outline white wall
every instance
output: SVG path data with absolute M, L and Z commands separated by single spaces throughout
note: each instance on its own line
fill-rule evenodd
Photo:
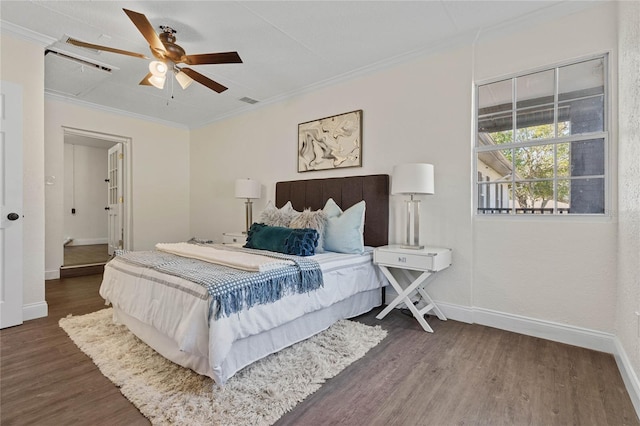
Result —
M 69 245 L 107 244 L 107 213 L 104 208 L 107 204 L 107 185 L 105 181 L 108 175 L 107 166 L 108 149 L 102 148 L 64 143 L 64 219 L 63 238 L 69 237 L 73 239 Z M 71 212 L 75 208 L 75 214 Z
M 132 162 L 132 185 L 133 249 L 143 250 L 152 248 L 158 242 L 170 242 L 183 241 L 189 238 L 189 130 L 177 128 L 51 99 L 45 99 L 45 121 L 46 147 L 45 176 L 57 176 L 55 185 L 46 185 L 46 273 L 52 277 L 63 263 L 63 238 L 64 210 L 62 177 L 64 173 L 64 141 L 63 126 L 88 131 L 131 138 Z
M 23 210 L 24 214 L 23 233 L 23 319 L 26 320 L 47 315 L 47 305 L 45 301 L 44 282 L 44 189 L 44 63 L 43 48 L 32 42 L 28 42 L 3 33 L 1 39 L 0 79 L 23 85 Z M 14 58 L 21 58 L 17 62 Z
M 619 55 L 620 59 L 619 116 L 619 192 L 618 257 L 618 291 L 615 329 L 621 348 L 627 359 L 620 359 L 619 364 L 628 365 L 627 372 L 622 375 L 629 384 L 634 383 L 634 375 L 636 389 L 634 402 L 638 413 L 640 410 L 640 317 L 640 238 L 640 65 L 640 2 L 621 2 L 619 8 Z
M 612 219 L 538 218 L 478 218 L 474 220 L 473 302 L 475 306 L 490 310 L 509 313 L 609 333 L 614 333 L 616 282 L 616 226 L 615 215 Z M 477 81 L 493 78 L 589 55 L 610 51 L 610 75 L 612 94 L 610 152 L 611 189 L 616 187 L 616 83 L 617 17 L 615 3 L 593 8 L 558 21 L 536 25 L 505 37 L 495 37 L 491 34 L 481 35 L 476 49 L 474 75 Z M 615 191 L 612 192 L 612 206 L 616 203 Z
M 426 221 L 422 228 L 423 240 L 433 244 L 454 247 L 456 267 L 443 272 L 439 294 L 453 302 L 464 305 L 470 305 L 470 283 L 471 235 L 469 168 L 471 157 L 469 146 L 469 123 L 471 119 L 469 104 L 470 75 L 469 48 L 437 55 L 321 90 L 193 131 L 191 137 L 191 213 L 192 233 L 200 237 L 220 240 L 222 232 L 242 230 L 244 222 L 244 201 L 233 198 L 233 181 L 240 177 L 250 177 L 262 182 L 264 196 L 253 204 L 257 214 L 274 195 L 275 182 L 280 180 L 320 178 L 358 174 L 391 173 L 394 164 L 409 161 L 431 162 L 435 165 L 436 195 L 423 198 L 422 214 Z M 349 111 L 363 108 L 363 168 L 297 174 L 297 124 L 311 120 Z M 395 219 L 400 213 L 404 196 L 393 196 L 391 241 L 402 239 L 401 226 Z
M 313 92 L 193 131 L 191 135 L 191 212 L 192 234 L 219 240 L 222 232 L 241 230 L 243 222 L 243 202 L 233 198 L 233 180 L 239 177 L 251 177 L 263 183 L 266 194 L 254 204 L 257 211 L 273 196 L 275 181 L 375 173 L 390 173 L 394 164 L 416 161 L 434 163 L 436 175 L 436 195 L 423 198 L 423 242 L 454 248 L 454 264 L 436 279 L 431 288 L 434 298 L 446 304 L 552 322 L 605 333 L 614 333 L 616 281 L 616 225 L 613 219 L 540 220 L 535 218 L 487 220 L 474 218 L 472 212 L 472 81 L 530 69 L 585 55 L 612 51 L 612 87 L 615 101 L 616 6 L 610 4 L 596 7 L 556 21 L 535 26 L 522 25 L 510 35 L 482 33 L 475 46 L 470 39 L 466 47 L 456 48 L 341 84 Z M 363 108 L 363 168 L 297 174 L 296 169 L 297 123 Z M 401 197 L 392 196 L 390 241 L 397 242 L 402 238 Z M 611 158 L 616 159 L 616 136 L 612 128 Z M 612 182 L 615 189 L 616 167 L 612 160 Z

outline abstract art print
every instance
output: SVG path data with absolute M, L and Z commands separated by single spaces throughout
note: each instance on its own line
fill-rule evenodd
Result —
M 305 172 L 310 171 L 362 166 L 362 110 L 354 111 L 303 123 L 298 125 L 298 172 Z

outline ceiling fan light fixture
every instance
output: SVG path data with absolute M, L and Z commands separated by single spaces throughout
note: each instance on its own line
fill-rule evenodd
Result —
M 193 81 L 193 79 L 187 75 L 187 74 L 182 71 L 180 71 L 175 74 L 176 79 L 184 91 Z
M 234 64 L 243 62 L 237 52 L 224 52 L 187 55 L 182 47 L 176 44 L 175 30 L 167 26 L 161 26 L 162 31 L 159 35 L 144 14 L 126 9 L 122 9 L 148 43 L 152 54 L 156 59 L 150 58 L 142 54 L 106 46 L 89 43 L 67 37 L 66 42 L 78 47 L 150 60 L 149 67 L 149 73 L 142 78 L 139 85 L 152 85 L 163 90 L 166 80 L 166 72 L 172 71 L 184 90 L 194 81 L 218 93 L 224 92 L 227 87 L 190 68 L 184 68 L 184 72 L 175 64 L 196 65 L 221 64 Z
M 158 61 L 152 61 L 149 65 L 149 70 L 153 75 L 155 77 L 164 77 L 167 71 L 167 66 L 164 62 Z
M 159 89 L 163 89 L 164 87 L 165 82 L 166 78 L 164 75 L 156 76 L 157 75 L 152 75 L 152 76 L 148 78 L 148 82 L 155 87 Z

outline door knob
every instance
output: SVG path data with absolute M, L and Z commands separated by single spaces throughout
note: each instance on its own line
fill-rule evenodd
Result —
M 110 207 L 106 206 L 108 207 L 103 208 L 108 211 L 109 209 L 110 211 Z
M 12 212 L 7 215 L 7 219 L 11 221 L 15 221 L 15 220 L 19 219 L 20 216 L 16 213 Z

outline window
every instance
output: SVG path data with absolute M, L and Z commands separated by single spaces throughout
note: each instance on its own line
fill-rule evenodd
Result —
M 607 128 L 607 97 L 606 82 L 607 56 L 601 56 L 586 60 L 476 86 L 477 106 L 476 114 L 477 124 L 475 153 L 476 165 L 477 215 L 547 214 L 558 215 L 583 214 L 604 214 L 606 209 L 606 158 L 608 137 Z

